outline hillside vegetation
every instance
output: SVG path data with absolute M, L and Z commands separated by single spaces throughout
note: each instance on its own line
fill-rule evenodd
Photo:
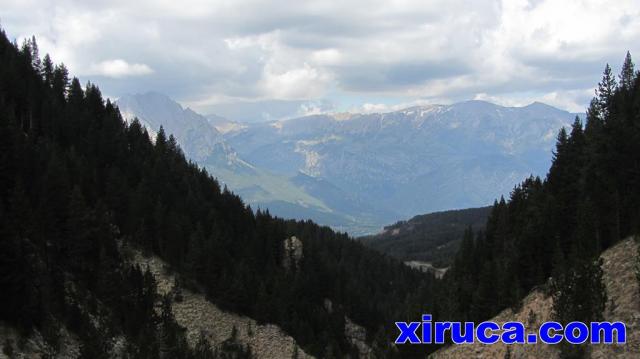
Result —
M 552 166 L 545 180 L 531 176 L 513 190 L 508 201 L 495 201 L 484 232 L 466 233 L 452 266 L 443 279 L 453 284 L 446 287 L 452 305 L 443 314 L 444 318 L 477 321 L 487 319 L 508 307 L 518 306 L 529 291 L 552 277 L 551 290 L 554 294 L 554 319 L 560 322 L 581 321 L 588 322 L 602 318 L 607 299 L 598 255 L 625 237 L 638 233 L 640 226 L 640 118 L 640 76 L 635 70 L 630 54 L 627 54 L 617 81 L 608 64 L 587 112 L 586 125 L 577 117 L 570 131 L 559 130 Z M 563 357 L 582 357 L 586 350 L 578 346 L 560 346 Z
M 594 345 L 589 348 L 590 358 L 640 358 L 640 291 L 634 275 L 634 267 L 637 262 L 637 253 L 638 245 L 634 239 L 629 238 L 604 251 L 600 257 L 602 261 L 603 277 L 608 300 L 603 315 L 604 320 L 611 322 L 621 321 L 625 323 L 627 328 L 627 344 Z M 493 345 L 485 345 L 478 343 L 468 345 L 452 346 L 438 351 L 429 357 L 433 359 L 449 359 L 484 358 L 506 358 L 508 354 L 512 358 L 558 358 L 562 355 L 558 346 L 541 344 L 531 345 L 507 345 L 500 343 Z M 523 299 L 521 307 L 514 310 L 510 308 L 503 311 L 491 320 L 501 324 L 508 321 L 519 321 L 526 324 L 527 333 L 536 333 L 543 322 L 553 320 L 553 299 L 542 287 L 535 289 Z
M 492 207 L 483 207 L 439 212 L 416 216 L 406 221 L 400 221 L 387 227 L 379 234 L 360 238 L 363 243 L 369 247 L 390 255 L 404 261 L 417 261 L 430 262 L 437 267 L 445 267 L 450 265 L 466 230 L 470 227 L 476 230 L 483 230 Z
M 254 211 L 205 171 L 187 160 L 174 137 L 160 129 L 153 141 L 138 121 L 124 122 L 117 107 L 103 99 L 98 87 L 89 83 L 83 88 L 76 77 L 71 79 L 64 65 L 54 65 L 47 55 L 41 61 L 35 39 L 18 46 L 0 34 L 0 277 L 0 316 L 2 332 L 21 338 L 41 337 L 52 357 L 69 348 L 65 343 L 76 342 L 81 358 L 133 357 L 138 358 L 252 358 L 252 346 L 233 340 L 216 343 L 203 338 L 195 342 L 173 302 L 180 299 L 159 289 L 159 282 L 151 271 L 128 261 L 120 243 L 162 260 L 179 284 L 225 311 L 251 318 L 258 324 L 275 324 L 311 356 L 325 358 L 358 357 L 365 346 L 371 358 L 420 357 L 437 349 L 433 346 L 391 346 L 397 334 L 394 321 L 417 320 L 422 313 L 431 313 L 435 320 L 483 320 L 520 305 L 533 288 L 547 283 L 553 299 L 552 317 L 559 322 L 598 320 L 606 316 L 607 296 L 606 266 L 601 266 L 600 253 L 639 231 L 640 219 L 640 78 L 628 54 L 617 82 L 608 65 L 587 114 L 585 125 L 577 117 L 570 132 L 560 130 L 551 167 L 545 179 L 531 177 L 513 190 L 508 200 L 495 201 L 483 231 L 466 230 L 452 266 L 441 281 L 408 267 L 400 261 L 367 248 L 345 235 L 313 223 L 275 218 L 265 211 Z M 586 347 L 559 346 L 560 356 L 576 358 L 589 353 Z M 284 240 L 296 236 L 296 258 L 285 248 Z M 4 351 L 12 352 L 13 344 L 2 343 Z
M 249 349 L 237 343 L 212 348 L 206 340 L 193 347 L 172 312 L 171 297 L 163 296 L 152 273 L 125 261 L 117 246 L 119 240 L 148 254 L 160 257 L 185 285 L 195 290 L 223 310 L 251 317 L 259 323 L 274 323 L 296 340 L 306 353 L 319 357 L 358 356 L 358 347 L 345 335 L 346 317 L 366 329 L 366 341 L 372 344 L 378 356 L 394 356 L 403 354 L 389 345 L 395 332 L 389 324 L 431 301 L 436 282 L 432 276 L 409 269 L 400 262 L 365 248 L 349 237 L 313 223 L 278 219 L 263 211 L 255 212 L 203 170 L 187 160 L 173 137 L 160 129 L 153 140 L 137 120 L 127 124 L 111 101 L 104 100 L 96 84 L 81 85 L 77 78 L 71 78 L 63 64 L 54 65 L 48 55 L 41 59 L 34 39 L 19 47 L 0 32 L 0 263 L 0 320 L 27 336 L 37 331 L 55 352 L 60 346 L 60 333 L 67 329 L 78 338 L 81 358 L 103 358 L 115 353 L 135 358 L 170 358 L 251 357 Z M 283 241 L 294 235 L 301 239 L 305 249 L 301 261 L 288 269 L 282 265 L 285 255 Z

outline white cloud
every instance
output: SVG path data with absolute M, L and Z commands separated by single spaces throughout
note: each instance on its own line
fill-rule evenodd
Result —
M 299 109 L 297 113 L 296 112 L 296 117 L 308 116 L 313 115 L 317 115 L 331 112 L 329 108 L 326 108 L 321 104 L 310 102 L 312 103 L 304 103 L 299 106 Z
M 486 93 L 479 93 L 474 96 L 473 100 L 478 100 L 491 102 L 502 106 L 511 107 L 520 107 L 535 101 L 528 99 L 525 100 L 499 96 L 494 95 L 490 95 Z
M 134 64 L 130 64 L 121 59 L 116 59 L 112 60 L 108 60 L 95 64 L 90 67 L 89 74 L 98 75 L 115 78 L 119 78 L 133 76 L 139 76 L 152 74 L 153 70 L 148 65 L 135 63 Z
M 343 60 L 340 51 L 334 48 L 327 48 L 329 49 L 324 49 L 312 52 L 310 56 L 313 62 L 319 65 L 336 65 L 340 64 Z
M 266 95 L 274 99 L 287 100 L 314 99 L 322 97 L 326 91 L 326 87 L 329 81 L 329 76 L 320 70 L 305 63 L 302 67 L 290 69 L 283 72 L 277 72 L 269 65 L 265 66 L 263 77 L 260 82 L 260 86 Z
M 269 101 L 333 101 L 349 108 L 378 108 L 380 103 L 394 106 L 422 101 L 448 102 L 482 97 L 506 104 L 518 104 L 528 99 L 544 101 L 573 111 L 585 108 L 606 61 L 618 68 L 627 49 L 640 57 L 640 8 L 635 0 L 478 0 L 473 2 L 462 0 L 326 0 L 295 2 L 284 0 L 185 1 L 115 0 L 111 2 L 70 0 L 5 0 L 0 8 L 1 23 L 9 35 L 21 39 L 35 34 L 43 52 L 50 52 L 56 62 L 64 62 L 74 74 L 91 81 L 94 75 L 104 92 L 117 96 L 129 92 L 155 90 L 196 105 L 196 111 L 213 112 L 221 104 Z M 360 103 L 342 102 L 341 98 L 357 98 Z M 301 106 L 296 102 L 291 108 L 296 112 Z
M 583 113 L 587 110 L 586 100 L 591 98 L 595 95 L 593 89 L 585 89 L 583 90 L 555 91 L 543 95 L 538 101 L 572 112 L 579 113 Z
M 373 113 L 388 112 L 389 110 L 389 106 L 385 104 L 382 104 L 364 103 L 361 108 L 358 112 L 369 113 Z
M 579 90 L 555 91 L 541 94 L 522 93 L 503 95 L 490 95 L 486 93 L 478 93 L 472 98 L 475 100 L 481 100 L 490 102 L 504 106 L 513 107 L 518 107 L 525 106 L 534 102 L 541 102 L 570 112 L 579 113 L 584 113 L 586 109 L 585 103 L 594 95 L 593 89 L 583 89 Z

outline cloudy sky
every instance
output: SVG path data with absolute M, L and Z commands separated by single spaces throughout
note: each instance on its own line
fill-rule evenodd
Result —
M 525 105 L 536 100 L 575 112 L 584 111 L 607 61 L 617 71 L 627 50 L 640 57 L 640 7 L 637 0 L 412 0 L 268 1 L 244 0 L 145 0 L 81 1 L 59 0 L 0 0 L 0 24 L 11 38 L 22 39 L 27 36 L 36 35 L 42 53 L 49 52 L 56 62 L 63 62 L 83 81 L 96 82 L 107 96 L 115 98 L 127 93 L 159 91 L 202 113 L 214 113 L 240 120 L 253 121 L 329 111 L 385 111 L 416 104 L 445 103 L 480 98 L 505 105 Z

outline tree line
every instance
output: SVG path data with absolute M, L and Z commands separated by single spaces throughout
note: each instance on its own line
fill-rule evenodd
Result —
M 577 117 L 569 130 L 562 128 L 559 132 L 551 166 L 545 179 L 530 177 L 513 189 L 508 200 L 495 201 L 484 232 L 467 230 L 452 269 L 444 279 L 454 283 L 446 289 L 454 299 L 446 316 L 462 320 L 484 320 L 509 307 L 517 307 L 521 299 L 535 287 L 544 286 L 554 298 L 554 316 L 561 322 L 597 320 L 601 318 L 606 299 L 598 257 L 601 252 L 623 238 L 637 234 L 640 226 L 640 118 L 640 78 L 634 67 L 631 56 L 628 52 L 617 80 L 608 64 L 587 111 L 585 124 Z M 563 346 L 562 351 L 564 357 L 582 357 L 586 348 Z
M 305 351 L 319 357 L 357 356 L 357 349 L 345 336 L 345 316 L 368 329 L 369 340 L 380 357 L 398 356 L 411 349 L 392 349 L 389 344 L 396 333 L 393 321 L 414 316 L 434 298 L 429 295 L 439 283 L 431 276 L 409 269 L 400 262 L 366 248 L 346 235 L 310 222 L 279 219 L 262 210 L 254 211 L 207 172 L 186 159 L 174 137 L 160 130 L 154 140 L 138 121 L 125 122 L 116 106 L 103 98 L 98 87 L 90 82 L 83 87 L 77 78 L 71 77 L 63 64 L 55 65 L 47 54 L 41 60 L 35 38 L 18 46 L 0 33 L 0 287 L 0 318 L 26 331 L 57 332 L 60 323 L 77 332 L 91 358 L 113 346 L 109 338 L 124 336 L 134 357 L 155 357 L 168 347 L 187 355 L 195 355 L 184 347 L 184 336 L 170 314 L 157 316 L 151 308 L 162 301 L 153 289 L 155 284 L 143 268 L 131 268 L 122 257 L 119 240 L 165 260 L 185 286 L 201 292 L 221 308 L 249 316 L 263 323 L 275 323 L 296 339 Z M 297 266 L 288 269 L 283 267 L 283 240 L 294 235 L 303 241 L 303 257 Z M 105 317 L 105 325 L 95 325 L 88 318 Z M 242 347 L 232 352 L 247 354 Z
M 365 327 L 376 357 L 419 357 L 438 348 L 434 346 L 390 346 L 397 333 L 394 321 L 419 319 L 422 313 L 432 313 L 434 320 L 484 320 L 519 302 L 532 289 L 543 285 L 556 300 L 555 314 L 561 322 L 599 318 L 605 299 L 597 255 L 623 237 L 636 233 L 640 224 L 638 185 L 640 181 L 640 79 L 628 54 L 617 81 L 608 65 L 583 123 L 578 117 L 569 131 L 560 129 L 551 169 L 544 180 L 533 176 L 514 188 L 509 199 L 496 201 L 483 231 L 467 230 L 451 269 L 442 281 L 407 267 L 399 261 L 366 248 L 346 235 L 311 222 L 280 219 L 263 210 L 254 211 L 203 169 L 186 159 L 174 137 L 160 130 L 154 140 L 138 121 L 125 122 L 116 106 L 104 98 L 96 84 L 81 85 L 78 79 L 71 77 L 63 64 L 55 65 L 47 54 L 41 59 L 34 38 L 17 45 L 0 32 L 0 293 L 0 319 L 27 332 L 37 328 L 54 347 L 62 324 L 80 337 L 84 357 L 100 357 L 114 349 L 113 338 L 126 338 L 125 350 L 131 357 L 152 358 L 169 355 L 178 358 L 250 357 L 250 351 L 233 341 L 213 349 L 202 339 L 196 348 L 189 348 L 170 310 L 170 298 L 159 297 L 151 274 L 124 261 L 120 242 L 165 259 L 185 287 L 201 292 L 221 308 L 280 326 L 309 353 L 322 358 L 357 357 L 357 349 L 344 334 L 346 317 Z M 294 235 L 303 240 L 303 258 L 295 265 L 285 269 L 283 240 Z M 584 348 L 562 348 L 567 357 L 584 355 Z

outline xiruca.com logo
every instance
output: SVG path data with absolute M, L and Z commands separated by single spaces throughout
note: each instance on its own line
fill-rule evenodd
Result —
M 506 344 L 533 344 L 537 343 L 556 344 L 565 341 L 571 344 L 582 344 L 588 341 L 592 344 L 626 344 L 626 325 L 622 322 L 592 322 L 588 324 L 575 321 L 565 325 L 552 321 L 542 323 L 538 331 L 533 333 L 526 333 L 525 325 L 520 322 L 506 322 L 501 325 L 490 321 L 482 322 L 477 325 L 473 322 L 432 322 L 432 315 L 424 314 L 421 322 L 399 322 L 395 323 L 400 332 L 394 343 L 399 344 L 444 344 L 448 335 L 454 344 L 470 344 L 476 342 L 487 344 L 494 344 L 500 341 Z

